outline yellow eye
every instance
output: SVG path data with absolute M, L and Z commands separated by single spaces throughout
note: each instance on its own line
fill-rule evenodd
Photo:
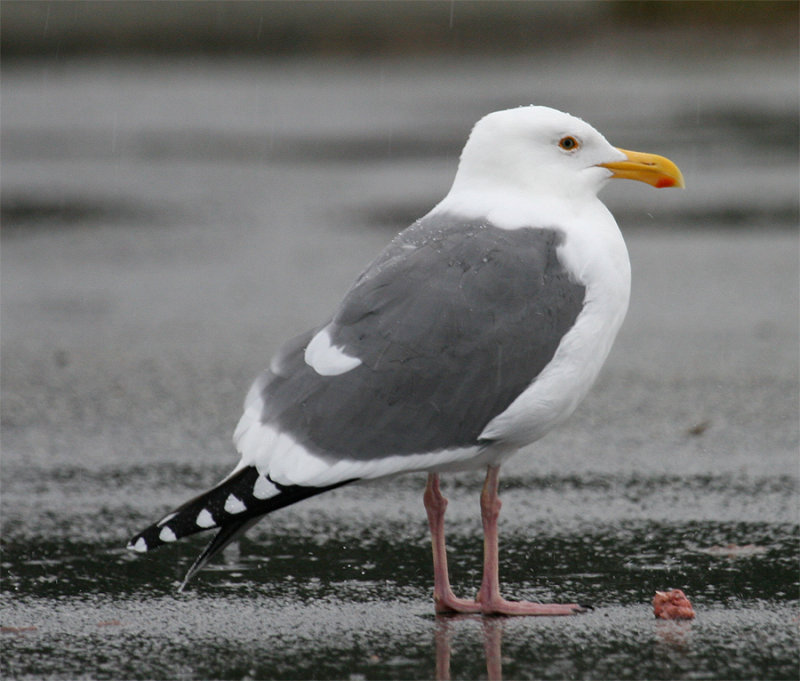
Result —
M 578 140 L 574 137 L 570 136 L 566 136 L 559 141 L 559 147 L 567 151 L 572 151 L 578 148 L 579 144 Z

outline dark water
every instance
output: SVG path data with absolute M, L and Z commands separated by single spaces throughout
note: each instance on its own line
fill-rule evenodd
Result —
M 714 496 L 732 488 L 745 497 L 765 496 L 778 510 L 797 495 L 796 481 L 786 476 L 747 484 L 711 478 L 665 479 L 517 478 L 510 484 L 502 554 L 506 590 L 531 599 L 593 602 L 595 610 L 575 618 L 512 620 L 433 616 L 430 598 L 430 550 L 420 511 L 381 513 L 386 502 L 410 508 L 418 487 L 411 479 L 398 481 L 388 495 L 378 484 L 332 497 L 265 522 L 224 561 L 200 576 L 186 593 L 174 592 L 198 545 L 182 545 L 141 558 L 123 551 L 113 528 L 94 527 L 112 516 L 114 526 L 135 527 L 147 519 L 123 500 L 127 490 L 150 483 L 140 471 L 123 468 L 103 477 L 125 482 L 96 509 L 39 517 L 35 533 L 23 521 L 6 526 L 4 541 L 4 664 L 7 674 L 147 678 L 432 678 L 448 665 L 453 679 L 482 677 L 499 664 L 507 678 L 792 678 L 797 670 L 797 526 L 789 519 L 772 521 L 653 519 L 644 501 L 641 516 L 564 524 L 558 505 L 543 517 L 525 498 L 543 496 L 568 508 L 588 506 L 590 500 L 647 499 L 655 493 L 678 499 L 697 494 Z M 480 582 L 479 536 L 474 526 L 456 516 L 450 542 L 454 583 L 467 593 Z M 690 595 L 698 615 L 692 622 L 656 622 L 648 605 L 656 588 L 681 587 Z M 463 483 L 451 491 L 454 504 L 474 507 L 479 485 Z M 70 495 L 53 480 L 31 484 L 41 494 Z
M 524 502 L 511 511 L 531 512 L 530 525 L 519 521 L 504 532 L 503 577 L 509 591 L 534 599 L 594 602 L 595 610 L 576 618 L 512 620 L 433 616 L 430 598 L 430 550 L 418 511 L 405 520 L 380 514 L 388 494 L 375 485 L 343 500 L 344 491 L 293 518 L 290 512 L 252 534 L 234 554 L 199 577 L 187 593 L 174 591 L 197 546 L 184 546 L 140 559 L 123 552 L 118 540 L 92 536 L 97 517 L 46 518 L 36 532 L 7 530 L 4 542 L 4 627 L 4 660 L 5 674 L 148 678 L 432 678 L 449 667 L 453 679 L 482 677 L 501 667 L 507 678 L 793 678 L 797 670 L 797 526 L 791 522 L 681 521 L 627 518 L 605 523 L 581 522 L 565 527 L 556 520 L 541 522 Z M 690 479 L 669 481 L 518 479 L 528 495 L 558 496 L 564 505 L 582 505 L 602 487 L 607 499 L 650 496 L 654 490 L 678 498 L 724 486 L 724 481 Z M 455 584 L 468 593 L 480 580 L 479 538 L 469 523 L 455 522 L 450 542 Z M 691 622 L 656 622 L 648 605 L 655 589 L 678 585 L 690 595 L 699 617 Z M 795 480 L 776 479 L 740 493 L 765 493 L 777 504 L 797 494 Z M 146 518 L 110 502 L 102 507 L 117 525 L 134 527 Z M 466 485 L 451 496 L 463 506 L 478 495 L 477 485 Z M 411 483 L 400 483 L 399 495 L 411 494 Z M 391 503 L 410 502 L 391 491 Z M 728 547 L 734 538 L 743 548 Z
M 326 62 L 26 62 L 3 68 L 2 420 L 2 674 L 4 678 L 469 678 L 795 679 L 798 675 L 798 472 L 797 59 L 792 55 L 627 60 L 624 52 L 602 56 L 591 49 L 571 61 L 548 58 Z M 605 194 L 626 234 L 635 276 L 630 314 L 597 387 L 570 422 L 508 463 L 501 479 L 501 578 L 509 597 L 592 603 L 592 612 L 566 619 L 436 618 L 431 603 L 431 566 L 420 475 L 336 491 L 271 516 L 179 595 L 175 588 L 202 544 L 198 539 L 138 557 L 123 548 L 131 533 L 221 477 L 235 463 L 230 438 L 247 386 L 282 340 L 322 320 L 351 280 L 394 231 L 426 210 L 446 191 L 469 124 L 488 110 L 535 101 L 582 114 L 621 146 L 665 153 L 685 170 L 687 192 L 659 192 L 625 182 Z M 480 580 L 479 473 L 445 477 L 451 570 L 456 592 L 469 596 Z M 692 622 L 656 622 L 650 604 L 656 589 L 686 590 L 698 615 Z

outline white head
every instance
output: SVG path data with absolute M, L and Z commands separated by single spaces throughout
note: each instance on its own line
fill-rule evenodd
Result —
M 476 123 L 464 148 L 452 191 L 496 190 L 521 192 L 530 198 L 546 196 L 550 199 L 572 199 L 596 196 L 603 185 L 614 176 L 641 180 L 657 186 L 682 186 L 683 181 L 675 165 L 660 157 L 621 150 L 614 147 L 595 129 L 580 119 L 552 108 L 540 106 L 527 106 L 488 114 Z

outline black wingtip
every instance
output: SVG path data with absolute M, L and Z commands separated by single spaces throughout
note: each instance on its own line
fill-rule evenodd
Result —
M 148 527 L 133 537 L 128 543 L 126 548 L 138 553 L 145 553 L 166 544 L 174 542 L 185 536 L 166 524 L 167 520 L 172 518 L 175 514 L 173 513 L 156 523 Z
M 128 548 L 139 553 L 144 553 L 194 534 L 232 523 L 237 526 L 242 517 L 251 517 L 263 514 L 259 497 L 255 497 L 255 486 L 259 476 L 258 471 L 253 467 L 248 467 L 230 476 L 214 487 L 186 502 L 179 507 L 133 537 L 128 544 Z M 276 497 L 280 490 L 275 488 Z
M 268 475 L 262 477 L 255 467 L 249 466 L 225 479 L 217 486 L 190 500 L 132 538 L 126 547 L 136 552 L 143 553 L 203 531 L 219 527 L 218 532 L 190 568 L 177 590 L 182 592 L 191 578 L 206 565 L 209 560 L 237 536 L 248 529 L 266 514 L 310 497 L 355 481 L 350 479 L 322 487 L 307 487 L 299 485 L 284 485 L 273 481 Z

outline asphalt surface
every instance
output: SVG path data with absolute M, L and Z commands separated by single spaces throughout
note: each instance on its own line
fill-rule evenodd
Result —
M 569 62 L 541 59 L 332 61 L 24 62 L 4 67 L 2 87 L 2 592 L 3 678 L 463 678 L 660 678 L 796 678 L 798 673 L 798 297 L 796 60 L 746 57 L 697 63 L 624 60 L 621 54 L 584 71 L 590 52 Z M 131 533 L 221 477 L 236 462 L 230 439 L 247 387 L 282 341 L 324 320 L 357 273 L 394 233 L 430 208 L 446 192 L 471 123 L 487 111 L 533 101 L 566 109 L 589 120 L 619 146 L 667 154 L 681 166 L 688 183 L 686 192 L 658 192 L 634 183 L 618 183 L 604 194 L 626 235 L 635 277 L 629 316 L 595 389 L 567 425 L 511 459 L 502 476 L 501 571 L 505 592 L 519 598 L 592 602 L 593 612 L 569 619 L 434 618 L 431 600 L 431 571 L 420 475 L 336 491 L 271 516 L 179 595 L 174 589 L 202 543 L 188 542 L 140 557 L 123 550 Z M 480 581 L 479 473 L 446 478 L 451 565 L 456 591 L 469 595 Z M 655 622 L 649 603 L 656 589 L 684 588 L 698 613 L 692 622 Z

